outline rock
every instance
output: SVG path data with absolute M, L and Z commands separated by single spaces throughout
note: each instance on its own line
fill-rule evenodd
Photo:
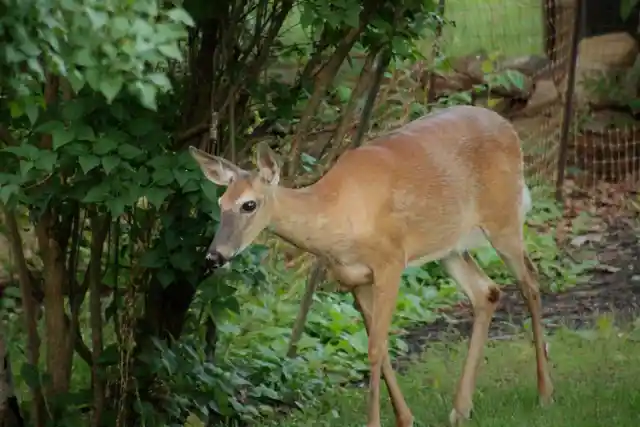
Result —
M 526 100 L 530 98 L 534 89 L 534 83 L 532 78 L 515 70 L 504 70 L 499 74 L 494 75 L 494 81 L 491 85 L 491 92 L 502 97 L 522 100 Z M 512 73 L 512 81 L 507 77 L 506 73 Z M 501 81 L 506 81 L 510 83 L 498 84 L 495 83 Z M 519 83 L 512 83 L 515 81 Z
M 602 110 L 593 113 L 589 118 L 581 127 L 583 131 L 599 134 L 607 134 L 607 131 L 613 129 L 622 129 L 629 128 L 638 124 L 630 114 L 623 112 L 607 110 Z
M 637 90 L 637 73 L 631 72 L 637 62 L 639 50 L 638 44 L 632 36 L 623 32 L 597 36 L 585 39 L 580 42 L 576 67 L 576 83 L 574 99 L 578 104 L 599 107 L 604 107 L 624 103 L 622 99 L 628 95 L 634 96 Z M 566 76 L 562 86 L 566 88 Z
M 529 116 L 537 114 L 545 108 L 560 100 L 560 94 L 554 82 L 550 79 L 544 79 L 536 82 L 532 95 L 527 102 L 526 106 L 518 114 L 522 116 Z
M 483 62 L 488 59 L 487 53 L 483 51 L 479 51 L 479 52 L 469 55 L 450 59 L 451 66 L 455 72 L 465 75 L 472 79 L 474 84 L 480 83 L 484 82 L 484 73 L 482 67 Z
M 466 75 L 458 73 L 452 73 L 450 74 L 439 74 L 435 76 L 434 83 L 434 89 L 436 96 L 440 96 L 452 93 L 471 89 L 473 85 L 473 80 Z
M 586 68 L 598 67 L 603 69 L 620 68 L 627 68 L 633 65 L 638 54 L 638 45 L 635 39 L 629 34 L 625 32 L 618 32 L 588 38 L 581 40 L 578 49 L 578 61 L 579 67 Z
M 521 72 L 523 74 L 529 77 L 533 77 L 550 64 L 550 60 L 544 56 L 536 55 L 528 55 L 514 58 L 508 58 L 500 62 L 497 67 L 500 70 L 505 70 L 509 69 Z

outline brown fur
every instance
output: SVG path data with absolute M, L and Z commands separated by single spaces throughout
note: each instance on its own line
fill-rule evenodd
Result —
M 408 124 L 359 148 L 344 153 L 333 167 L 316 183 L 300 190 L 278 187 L 279 169 L 273 153 L 263 145 L 258 153 L 258 173 L 249 173 L 198 150 L 191 150 L 204 172 L 212 181 L 229 187 L 220 202 L 222 216 L 239 218 L 222 222 L 211 250 L 224 252 L 226 258 L 235 255 L 268 226 L 282 238 L 325 259 L 342 288 L 351 289 L 364 316 L 369 334 L 369 355 L 371 370 L 368 427 L 380 427 L 379 396 L 381 374 L 386 381 L 395 411 L 397 427 L 410 427 L 413 418 L 399 388 L 388 358 L 386 341 L 402 272 L 407 265 L 439 260 L 471 299 L 476 317 L 467 358 L 450 418 L 452 424 L 457 424 L 470 415 L 476 372 L 492 316 L 500 296 L 499 288 L 477 265 L 467 250 L 489 240 L 513 271 L 529 304 L 534 326 L 540 395 L 544 399 L 550 398 L 552 387 L 543 350 L 537 283 L 524 247 L 522 226 L 527 207 L 522 203 L 528 198 L 523 175 L 523 161 L 519 138 L 511 124 L 492 110 L 477 107 L 459 106 L 429 115 Z M 260 208 L 249 216 L 238 209 L 245 200 L 255 200 Z

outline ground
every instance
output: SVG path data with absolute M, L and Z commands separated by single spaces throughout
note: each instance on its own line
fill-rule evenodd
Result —
M 593 209 L 603 217 L 598 233 L 588 233 L 567 243 L 579 247 L 583 256 L 597 257 L 598 266 L 593 269 L 588 282 L 560 293 L 543 292 L 543 317 L 549 338 L 552 373 L 556 389 L 555 404 L 541 409 L 537 402 L 534 355 L 527 323 L 528 314 L 516 288 L 512 285 L 504 287 L 504 295 L 493 322 L 484 362 L 479 374 L 473 419 L 469 426 L 497 427 L 502 426 L 638 426 L 640 421 L 640 390 L 637 386 L 637 379 L 640 374 L 640 321 L 636 320 L 640 299 L 640 231 L 637 220 L 637 211 L 624 210 L 619 206 L 608 206 L 606 201 Z M 405 396 L 414 413 L 418 426 L 447 426 L 456 379 L 460 373 L 471 325 L 470 307 L 462 305 L 452 309 L 445 320 L 414 328 L 406 335 L 410 346 L 410 355 L 395 362 Z M 353 387 L 346 387 L 320 399 L 317 407 L 291 416 L 278 423 L 281 427 L 363 426 L 366 421 L 366 396 L 365 381 Z M 393 426 L 393 413 L 386 398 L 383 407 L 383 426 Z
M 486 362 L 480 367 L 473 419 L 468 425 L 485 427 L 560 426 L 600 427 L 605 425 L 636 427 L 640 419 L 640 390 L 637 386 L 637 379 L 640 374 L 640 343 L 628 335 L 603 332 L 592 338 L 585 338 L 564 330 L 550 340 L 552 373 L 556 388 L 555 401 L 551 406 L 540 408 L 537 402 L 534 357 L 531 345 L 523 340 L 490 344 L 485 352 Z M 459 375 L 465 351 L 464 344 L 459 343 L 452 345 L 433 345 L 429 353 L 411 366 L 411 371 L 400 375 L 401 386 L 416 419 L 416 426 L 447 426 L 455 382 L 451 380 Z M 326 397 L 319 406 L 279 423 L 280 427 L 359 427 L 365 424 L 365 393 L 361 390 L 347 389 Z M 383 403 L 383 426 L 393 426 L 391 406 L 386 398 Z

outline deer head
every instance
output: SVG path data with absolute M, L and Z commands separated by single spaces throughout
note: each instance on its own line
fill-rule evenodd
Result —
M 280 172 L 277 157 L 267 144 L 263 143 L 258 145 L 257 160 L 258 169 L 254 171 L 247 171 L 220 157 L 211 155 L 192 146 L 188 148 L 190 153 L 199 165 L 206 178 L 218 185 L 228 187 L 218 201 L 220 208 L 220 224 L 215 236 L 207 252 L 206 258 L 212 268 L 221 267 L 247 247 L 271 222 L 274 190 L 279 182 Z

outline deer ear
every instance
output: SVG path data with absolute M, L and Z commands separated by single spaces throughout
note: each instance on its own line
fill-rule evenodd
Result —
M 191 146 L 189 148 L 190 154 L 197 162 L 206 178 L 218 185 L 223 186 L 228 186 L 232 180 L 236 179 L 242 174 L 243 170 L 237 166 L 223 158 L 209 154 L 195 147 Z
M 272 185 L 277 185 L 280 178 L 280 168 L 277 155 L 271 150 L 267 143 L 264 142 L 257 145 L 257 163 L 260 177 L 266 182 Z

